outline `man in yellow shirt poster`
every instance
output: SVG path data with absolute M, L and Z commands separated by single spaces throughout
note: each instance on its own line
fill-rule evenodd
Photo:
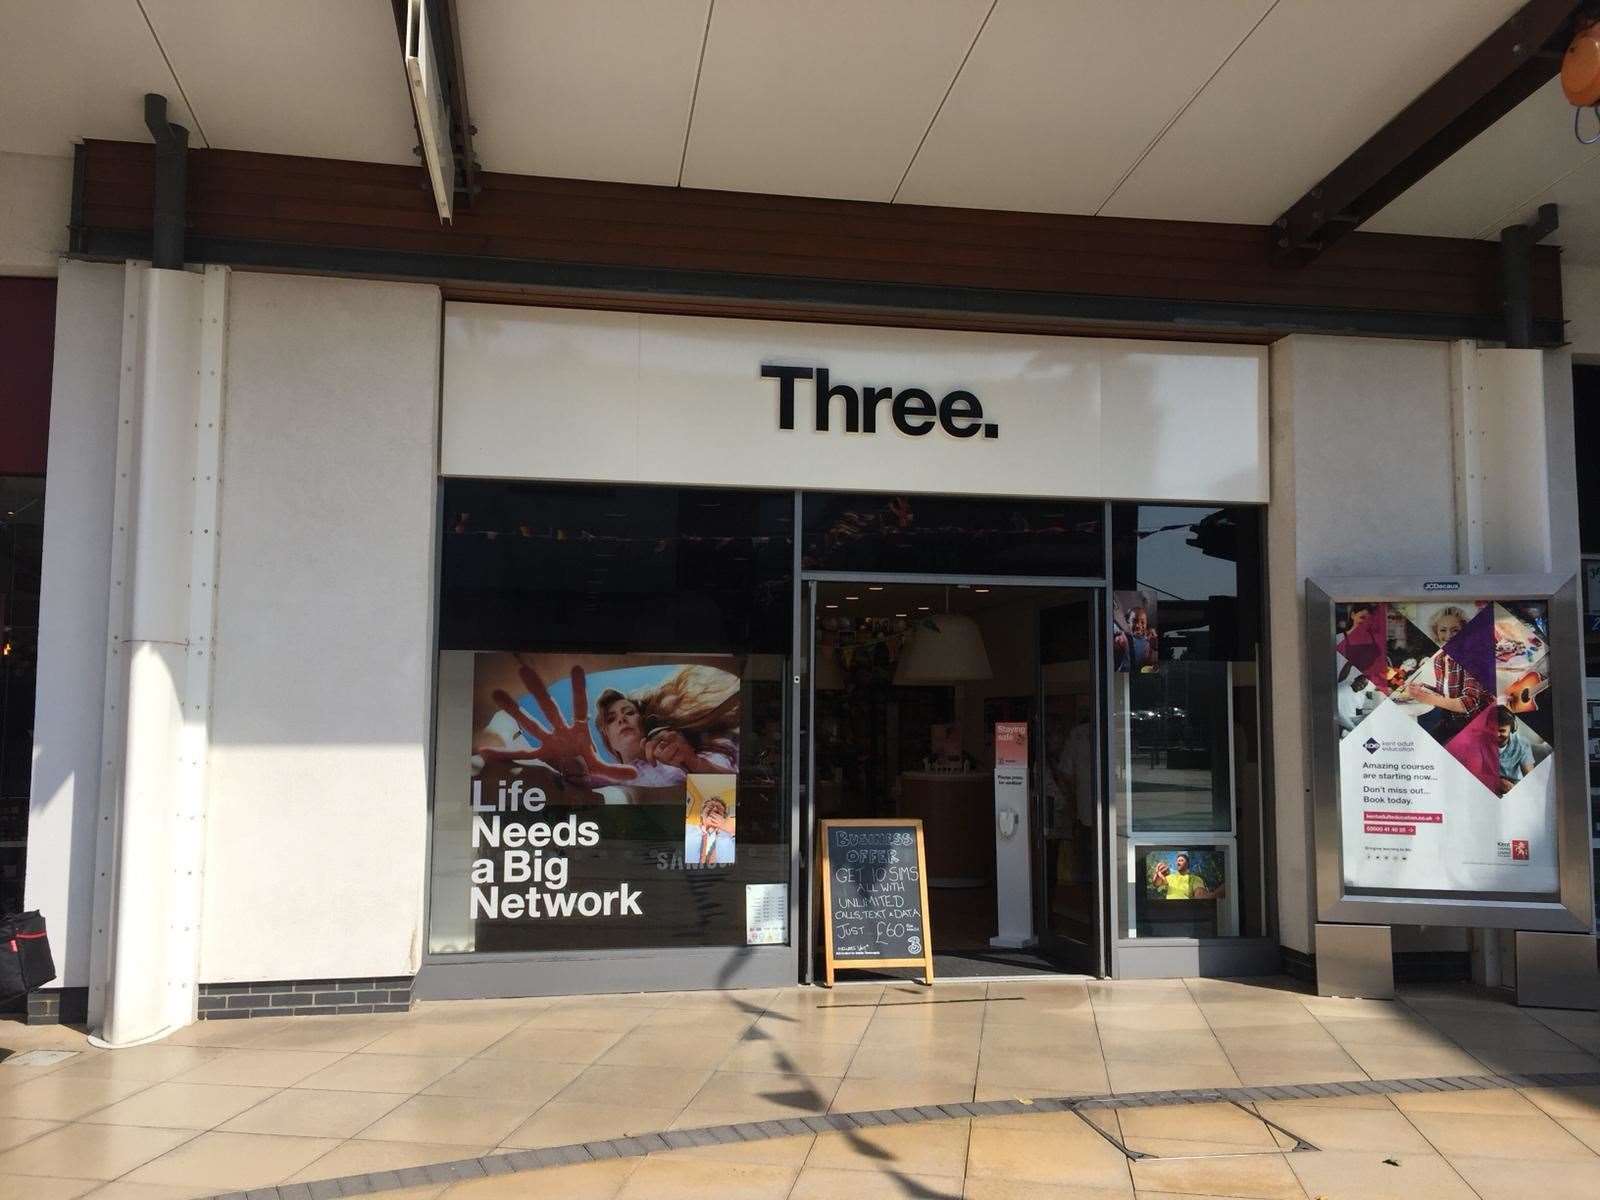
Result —
M 1167 854 L 1153 854 L 1148 857 L 1155 860 L 1149 875 L 1149 889 L 1157 897 L 1167 900 L 1215 900 L 1221 898 L 1225 889 L 1218 871 L 1216 880 L 1209 881 L 1199 869 L 1192 869 L 1191 855 L 1186 851 L 1176 851 L 1169 863 Z

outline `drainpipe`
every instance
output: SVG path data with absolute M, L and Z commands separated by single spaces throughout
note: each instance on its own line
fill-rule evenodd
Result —
M 1535 244 L 1555 231 L 1559 224 L 1558 207 L 1554 204 L 1540 205 L 1536 218 L 1529 224 L 1508 226 L 1501 231 L 1501 274 L 1506 348 L 1526 349 L 1534 347 L 1532 291 L 1532 250 Z
M 144 120 L 155 144 L 155 196 L 152 247 L 152 267 L 177 270 L 183 267 L 186 218 L 186 159 L 188 132 L 184 127 L 170 123 L 167 118 L 167 102 L 164 96 L 152 93 L 144 95 Z

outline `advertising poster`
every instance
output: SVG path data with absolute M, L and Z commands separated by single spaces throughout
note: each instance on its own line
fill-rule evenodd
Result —
M 1148 673 L 1158 670 L 1158 645 L 1157 602 L 1153 593 L 1143 590 L 1113 592 L 1113 629 L 1112 633 L 1114 668 L 1117 672 Z
M 743 886 L 719 888 L 717 876 L 737 863 L 736 825 L 741 719 L 741 680 L 738 661 L 729 657 L 492 653 L 474 655 L 472 769 L 469 783 L 471 878 L 468 900 L 478 951 L 669 944 L 723 926 L 743 932 Z
M 1199 900 L 1220 900 L 1226 893 L 1226 852 L 1218 847 L 1197 850 L 1162 848 L 1145 850 L 1144 856 L 1144 873 L 1149 899 L 1160 901 Z
M 1336 643 L 1333 667 L 1339 737 L 1339 792 L 1346 888 L 1433 894 L 1548 894 L 1557 891 L 1556 804 L 1547 609 L 1543 602 L 1452 601 L 1434 602 L 1348 602 L 1335 605 Z

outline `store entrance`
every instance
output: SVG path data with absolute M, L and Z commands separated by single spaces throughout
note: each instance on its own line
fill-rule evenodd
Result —
M 805 586 L 810 671 L 803 809 L 814 847 L 818 821 L 834 818 L 918 818 L 923 822 L 936 975 L 946 978 L 1068 973 L 1105 975 L 1103 869 L 1101 589 L 981 582 L 944 583 L 862 578 L 809 581 Z M 995 783 L 996 725 L 1025 731 L 1026 792 Z M 820 962 L 821 896 L 811 879 L 811 958 Z

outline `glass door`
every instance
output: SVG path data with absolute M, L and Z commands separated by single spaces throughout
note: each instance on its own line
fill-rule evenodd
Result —
M 1104 976 L 1104 794 L 1101 746 L 1103 657 L 1099 632 L 1102 626 L 1103 593 L 1099 590 L 1072 589 L 1061 592 L 1062 600 L 1039 609 L 1037 630 L 1039 743 L 1035 758 L 1035 851 L 1039 947 L 1042 954 L 1065 971 Z

